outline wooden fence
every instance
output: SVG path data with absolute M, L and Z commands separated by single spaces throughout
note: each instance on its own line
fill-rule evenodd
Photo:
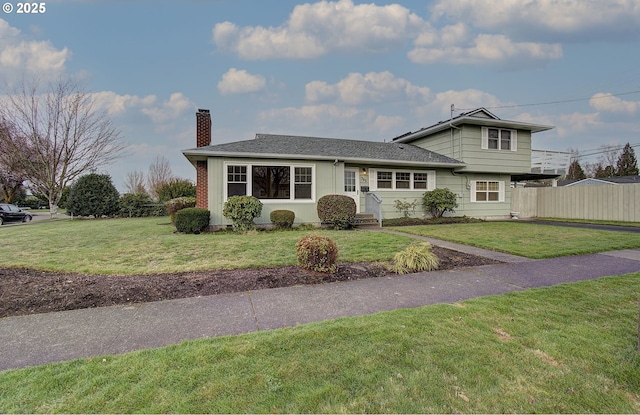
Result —
M 519 212 L 518 217 L 523 218 L 538 217 L 619 221 L 640 222 L 640 184 L 625 184 L 623 185 L 601 185 L 558 187 L 530 188 L 511 188 L 511 212 Z

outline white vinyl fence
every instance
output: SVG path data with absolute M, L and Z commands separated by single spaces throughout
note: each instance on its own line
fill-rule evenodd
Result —
M 553 218 L 602 220 L 640 222 L 640 184 L 624 184 L 622 185 L 604 185 L 536 188 L 513 188 L 511 196 L 511 212 L 517 212 L 520 218 L 546 217 Z

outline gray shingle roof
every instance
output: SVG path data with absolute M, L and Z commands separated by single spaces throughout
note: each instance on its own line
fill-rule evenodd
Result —
M 411 144 L 397 143 L 387 143 L 342 139 L 298 136 L 263 134 L 256 134 L 256 139 L 201 147 L 182 151 L 185 156 L 213 156 L 287 158 L 315 159 L 368 162 L 381 162 L 441 166 L 461 166 L 465 163 Z

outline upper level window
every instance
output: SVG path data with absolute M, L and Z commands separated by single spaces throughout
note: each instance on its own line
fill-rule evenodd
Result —
M 517 151 L 517 130 L 503 129 L 487 127 L 482 127 L 482 142 L 481 149 L 487 149 L 513 151 Z

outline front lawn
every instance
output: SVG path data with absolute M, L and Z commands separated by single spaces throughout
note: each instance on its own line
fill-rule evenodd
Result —
M 138 219 L 75 220 L 60 222 L 35 223 L 27 226 L 8 227 L 0 229 L 0 234 L 5 242 L 12 241 L 3 245 L 1 267 L 25 267 L 46 270 L 96 274 L 141 274 L 204 270 L 213 269 L 292 265 L 296 264 L 295 245 L 299 238 L 310 233 L 318 233 L 333 238 L 339 247 L 339 262 L 382 261 L 391 259 L 395 253 L 406 248 L 413 241 L 408 237 L 365 231 L 334 231 L 317 229 L 274 232 L 253 232 L 248 234 L 216 233 L 195 235 L 177 234 L 167 218 L 144 218 Z
M 469 300 L 452 305 L 442 304 L 244 335 L 187 342 L 171 347 L 0 372 L 0 411 L 6 413 L 446 413 L 640 413 L 640 355 L 638 351 L 638 297 L 640 293 L 640 273 Z
M 640 233 L 635 233 L 537 225 L 529 223 L 511 221 L 513 222 L 487 222 L 475 224 L 461 224 L 430 226 L 420 226 L 392 227 L 393 230 L 465 244 L 536 259 L 585 254 L 624 249 L 640 248 Z

